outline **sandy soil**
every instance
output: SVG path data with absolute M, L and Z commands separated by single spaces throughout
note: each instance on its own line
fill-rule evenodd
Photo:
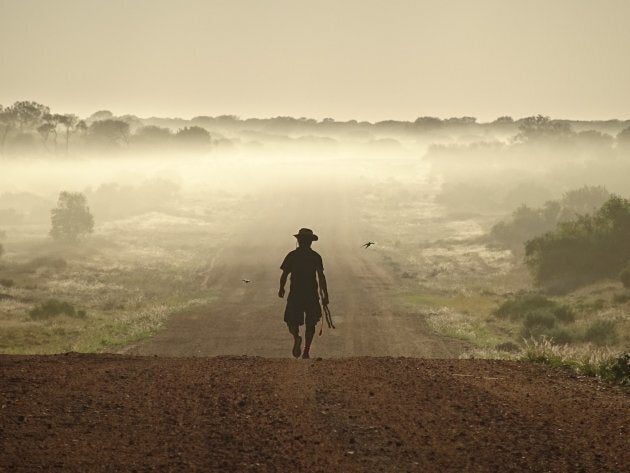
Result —
M 620 472 L 629 470 L 630 396 L 627 391 L 536 365 L 472 360 L 426 360 L 407 358 L 366 358 L 294 360 L 248 357 L 177 358 L 71 354 L 52 356 L 0 356 L 0 471 L 107 471 L 300 472 L 513 471 Z

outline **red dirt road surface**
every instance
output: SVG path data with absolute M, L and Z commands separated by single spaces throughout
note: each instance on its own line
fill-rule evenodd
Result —
M 385 357 L 312 360 L 269 359 L 253 357 L 175 358 L 72 354 L 51 356 L 0 356 L 0 472 L 65 471 L 343 472 L 512 471 L 629 472 L 630 397 L 628 391 L 533 364 L 474 360 L 429 360 Z

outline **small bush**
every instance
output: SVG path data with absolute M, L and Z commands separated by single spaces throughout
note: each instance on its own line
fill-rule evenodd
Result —
M 574 311 L 569 307 L 564 305 L 560 305 L 554 309 L 553 314 L 556 319 L 564 323 L 569 323 L 574 322 L 576 317 Z
M 516 353 L 520 351 L 522 349 L 516 343 L 509 341 L 507 342 L 502 343 L 495 345 L 495 349 L 502 352 L 512 353 Z
M 519 295 L 514 298 L 504 302 L 496 311 L 495 314 L 499 317 L 503 318 L 508 317 L 513 320 L 525 318 L 529 313 L 543 309 L 554 309 L 557 305 L 555 302 L 539 294 L 526 294 L 524 295 Z
M 538 327 L 545 328 L 551 328 L 555 326 L 556 322 L 556 318 L 549 311 L 538 309 L 540 310 L 533 311 L 527 314 L 523 322 L 524 327 L 528 329 L 533 329 Z
M 2 279 L 0 279 L 0 285 L 4 287 L 9 288 L 14 286 L 14 280 L 6 278 Z
M 617 358 L 612 365 L 611 371 L 614 377 L 614 380 L 622 384 L 630 384 L 630 353 L 625 353 Z
M 575 341 L 575 336 L 565 328 L 557 326 L 557 320 L 552 313 L 542 310 L 542 311 L 529 313 L 523 323 L 523 328 L 520 333 L 524 339 L 540 339 L 542 338 L 551 340 L 555 343 L 560 344 L 567 344 Z
M 85 311 L 79 311 L 83 313 L 82 316 L 77 313 L 73 305 L 67 302 L 54 299 L 49 299 L 49 300 L 33 308 L 29 313 L 31 317 L 36 320 L 44 319 L 64 314 L 71 317 L 85 317 Z
M 549 337 L 549 339 L 558 344 L 563 345 L 569 344 L 575 341 L 576 336 L 566 329 L 559 327 L 555 327 L 550 330 L 546 332 L 545 336 Z
M 619 278 L 625 288 L 630 288 L 630 262 L 620 273 Z
M 546 318 L 552 317 L 564 323 L 575 322 L 575 313 L 569 306 L 561 305 L 539 294 L 527 294 L 525 295 L 520 295 L 503 303 L 495 312 L 496 315 L 503 318 L 508 317 L 513 320 L 524 320 L 525 325 L 530 324 L 535 324 L 535 319 L 543 317 L 542 313 L 547 314 Z M 529 318 L 529 323 L 527 320 L 531 314 L 537 314 Z M 546 322 L 550 326 L 554 325 L 550 322 Z
M 588 308 L 593 311 L 597 311 L 603 309 L 606 305 L 606 301 L 600 298 L 588 304 Z
M 24 265 L 24 268 L 28 271 L 35 271 L 40 268 L 44 267 L 59 270 L 64 269 L 67 265 L 67 261 L 60 257 L 48 256 L 41 256 L 43 257 L 38 257 L 31 260 Z
M 615 294 L 613 297 L 613 301 L 616 303 L 625 303 L 629 301 L 630 301 L 630 292 L 626 291 L 628 292 L 623 292 Z
M 593 323 L 586 331 L 583 337 L 584 341 L 590 342 L 600 346 L 613 344 L 617 341 L 616 325 L 614 321 L 610 320 L 598 320 Z

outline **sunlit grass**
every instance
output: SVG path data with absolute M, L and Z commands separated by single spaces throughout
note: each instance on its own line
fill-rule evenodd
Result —
M 424 319 L 429 328 L 435 333 L 443 336 L 455 338 L 481 345 L 493 345 L 505 341 L 505 332 L 510 325 L 501 321 L 494 321 L 491 315 L 501 298 L 497 296 L 470 292 L 446 294 L 428 292 L 425 288 L 422 292 L 404 294 L 399 297 L 403 304 Z
M 565 345 L 556 344 L 550 339 L 544 337 L 537 339 L 526 340 L 522 349 L 514 353 L 507 353 L 491 348 L 479 348 L 471 350 L 464 354 L 461 358 L 494 359 L 507 359 L 540 363 L 556 367 L 567 368 L 579 375 L 596 377 L 624 385 L 630 385 L 630 354 L 609 348 L 596 347 L 590 344 L 574 345 L 563 344 Z

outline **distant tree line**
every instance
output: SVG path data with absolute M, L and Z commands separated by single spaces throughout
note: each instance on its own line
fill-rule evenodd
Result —
M 624 153 L 630 152 L 630 121 L 613 120 L 597 122 L 584 122 L 565 120 L 554 120 L 547 116 L 537 115 L 510 122 L 513 132 L 506 141 L 498 141 L 496 136 L 484 141 L 477 138 L 473 142 L 437 143 L 431 146 L 428 157 L 436 162 L 484 156 L 486 160 L 504 161 L 510 156 L 520 159 L 524 157 L 548 157 L 550 153 L 559 157 L 570 156 L 572 160 L 581 155 L 591 155 L 595 152 L 605 154 L 616 148 Z
M 37 102 L 21 101 L 7 107 L 0 106 L 0 153 L 43 152 L 54 154 L 68 154 L 72 145 L 85 149 L 112 150 L 132 147 L 139 148 L 150 146 L 164 146 L 171 143 L 184 148 L 202 149 L 211 146 L 211 135 L 206 129 L 199 126 L 185 126 L 173 132 L 170 128 L 151 125 L 143 125 L 142 120 L 134 116 L 115 117 L 110 111 L 100 111 L 83 120 L 73 114 L 63 114 L 51 113 L 50 108 Z
M 392 134 L 428 134 L 433 135 L 482 131 L 489 129 L 514 136 L 518 142 L 528 142 L 574 136 L 584 132 L 575 132 L 572 128 L 589 130 L 583 138 L 591 140 L 613 140 L 612 134 L 616 134 L 616 140 L 630 145 L 630 121 L 613 120 L 596 122 L 580 122 L 564 120 L 554 120 L 540 115 L 517 119 L 507 116 L 502 116 L 491 122 L 481 123 L 473 116 L 443 118 L 422 116 L 413 121 L 386 120 L 375 122 L 351 120 L 339 121 L 329 118 L 318 120 L 303 117 L 299 118 L 282 116 L 262 119 L 258 118 L 241 119 L 235 115 L 209 116 L 200 116 L 187 120 L 179 118 L 142 118 L 132 115 L 115 116 L 108 110 L 99 111 L 85 118 L 80 118 L 74 114 L 52 113 L 48 106 L 31 101 L 19 101 L 9 106 L 0 106 L 0 153 L 43 152 L 55 154 L 69 153 L 72 147 L 80 149 L 137 149 L 173 146 L 201 150 L 220 144 L 229 144 L 223 133 L 259 132 L 292 135 L 351 133 L 357 136 L 370 132 L 379 132 Z M 589 127 L 610 131 L 607 133 L 589 129 Z

